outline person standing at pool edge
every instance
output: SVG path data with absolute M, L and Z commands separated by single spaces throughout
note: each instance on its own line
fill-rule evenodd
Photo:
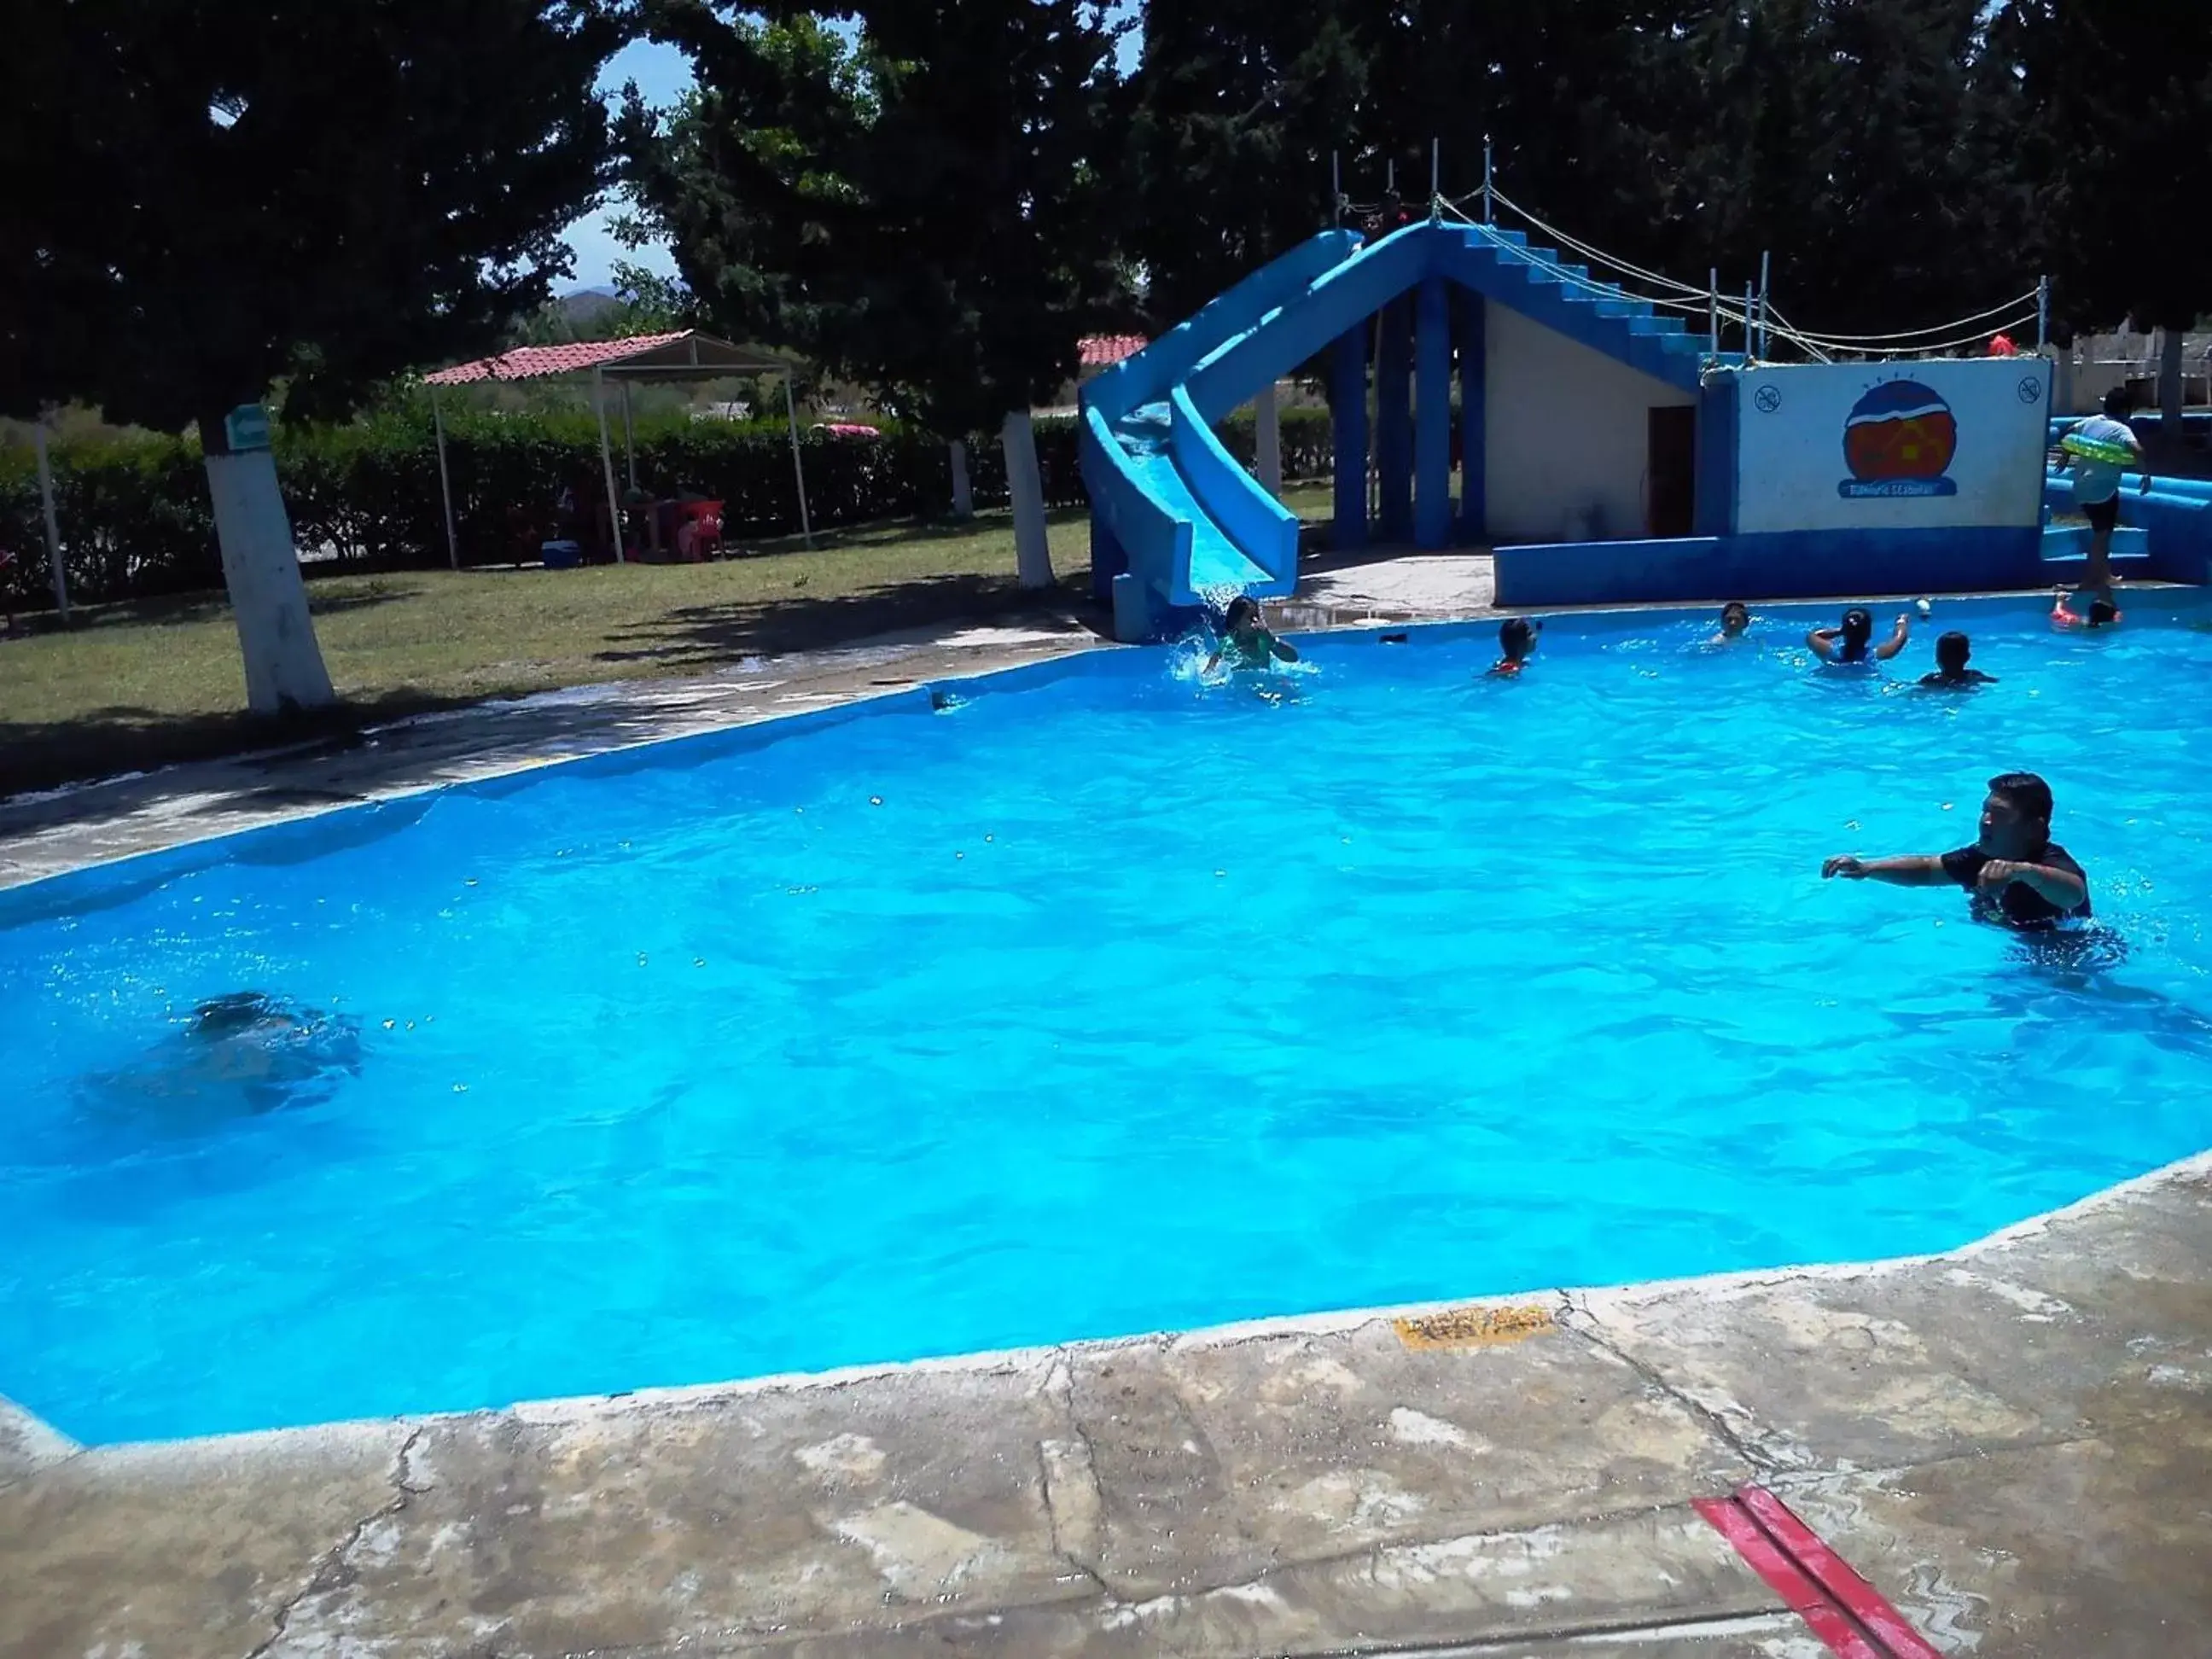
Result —
M 1907 855 L 1865 860 L 1855 855 L 1832 856 L 1822 864 L 1822 878 L 1872 879 L 1906 886 L 1959 885 L 1972 895 L 1976 917 L 2017 927 L 2046 927 L 2063 918 L 2086 918 L 2092 914 L 2086 873 L 2064 848 L 2049 838 L 2053 800 L 2046 782 L 2035 774 L 2022 772 L 2000 775 L 1990 781 L 1975 843 L 1940 855 Z
M 2092 536 L 2085 576 L 2077 593 L 2111 604 L 2110 544 L 2118 520 L 2124 465 L 2100 456 L 2069 452 L 2062 438 L 2061 449 L 2071 466 L 2075 504 L 2088 520 Z M 2102 401 L 2103 414 L 2089 417 L 2065 435 L 2114 452 L 2131 452 L 2137 467 L 2142 468 L 2142 445 L 2124 419 L 2130 409 L 2130 396 L 2124 386 L 2108 390 Z M 2151 474 L 2142 469 L 2137 493 L 2148 494 L 2151 484 Z

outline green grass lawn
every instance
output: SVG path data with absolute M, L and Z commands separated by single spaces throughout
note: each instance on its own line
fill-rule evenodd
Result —
M 0 642 L 0 793 L 207 756 L 477 700 L 606 680 L 700 673 L 746 656 L 822 647 L 908 627 L 1013 614 L 1040 603 L 1017 587 L 1011 518 L 1004 513 L 982 514 L 967 526 L 898 524 L 822 534 L 810 550 L 796 538 L 765 544 L 760 556 L 708 564 L 333 576 L 310 580 L 308 592 L 324 657 L 345 708 L 325 718 L 281 726 L 245 715 L 243 677 L 231 612 L 221 594 L 81 610 L 65 629 L 38 617 L 28 637 Z M 1090 605 L 1085 517 L 1073 511 L 1054 515 L 1050 534 L 1060 586 L 1042 602 L 1078 607 Z M 1285 494 L 1294 511 L 1325 511 L 1326 486 L 1302 486 Z

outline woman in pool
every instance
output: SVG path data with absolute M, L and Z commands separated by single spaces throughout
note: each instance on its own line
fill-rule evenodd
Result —
M 1300 660 L 1296 649 L 1276 637 L 1265 626 L 1257 604 L 1248 597 L 1240 596 L 1231 601 L 1225 613 L 1221 642 L 1206 664 L 1206 672 L 1211 673 L 1226 659 L 1232 669 L 1266 668 L 1277 660 L 1291 663 Z
M 1892 659 L 1901 652 L 1909 640 L 1910 614 L 1899 613 L 1891 637 L 1879 645 L 1871 643 L 1873 618 L 1866 608 L 1855 606 L 1844 611 L 1839 628 L 1814 629 L 1806 635 L 1806 644 L 1826 664 L 1853 665 Z
M 1723 608 L 1720 622 L 1720 631 L 1708 642 L 1713 646 L 1722 646 L 1740 641 L 1747 636 L 1749 621 L 1747 607 L 1741 601 L 1729 601 Z

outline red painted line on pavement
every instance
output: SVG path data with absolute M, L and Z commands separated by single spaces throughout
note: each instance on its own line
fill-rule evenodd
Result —
M 1898 1659 L 1942 1659 L 1940 1655 L 1874 1586 L 1839 1557 L 1777 1497 L 1756 1485 L 1747 1485 L 1737 1493 L 1737 1501 L 1781 1548 L 1837 1602 L 1841 1605 Z
M 1693 1500 L 1693 1507 L 1734 1547 L 1745 1561 L 1840 1659 L 1890 1659 L 1808 1573 L 1767 1534 L 1737 1498 Z

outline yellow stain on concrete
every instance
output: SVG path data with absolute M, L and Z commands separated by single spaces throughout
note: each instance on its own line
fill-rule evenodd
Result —
M 1549 1309 L 1539 1304 L 1456 1308 L 1392 1320 L 1393 1327 L 1405 1347 L 1415 1350 L 1454 1349 L 1515 1343 L 1558 1329 Z

